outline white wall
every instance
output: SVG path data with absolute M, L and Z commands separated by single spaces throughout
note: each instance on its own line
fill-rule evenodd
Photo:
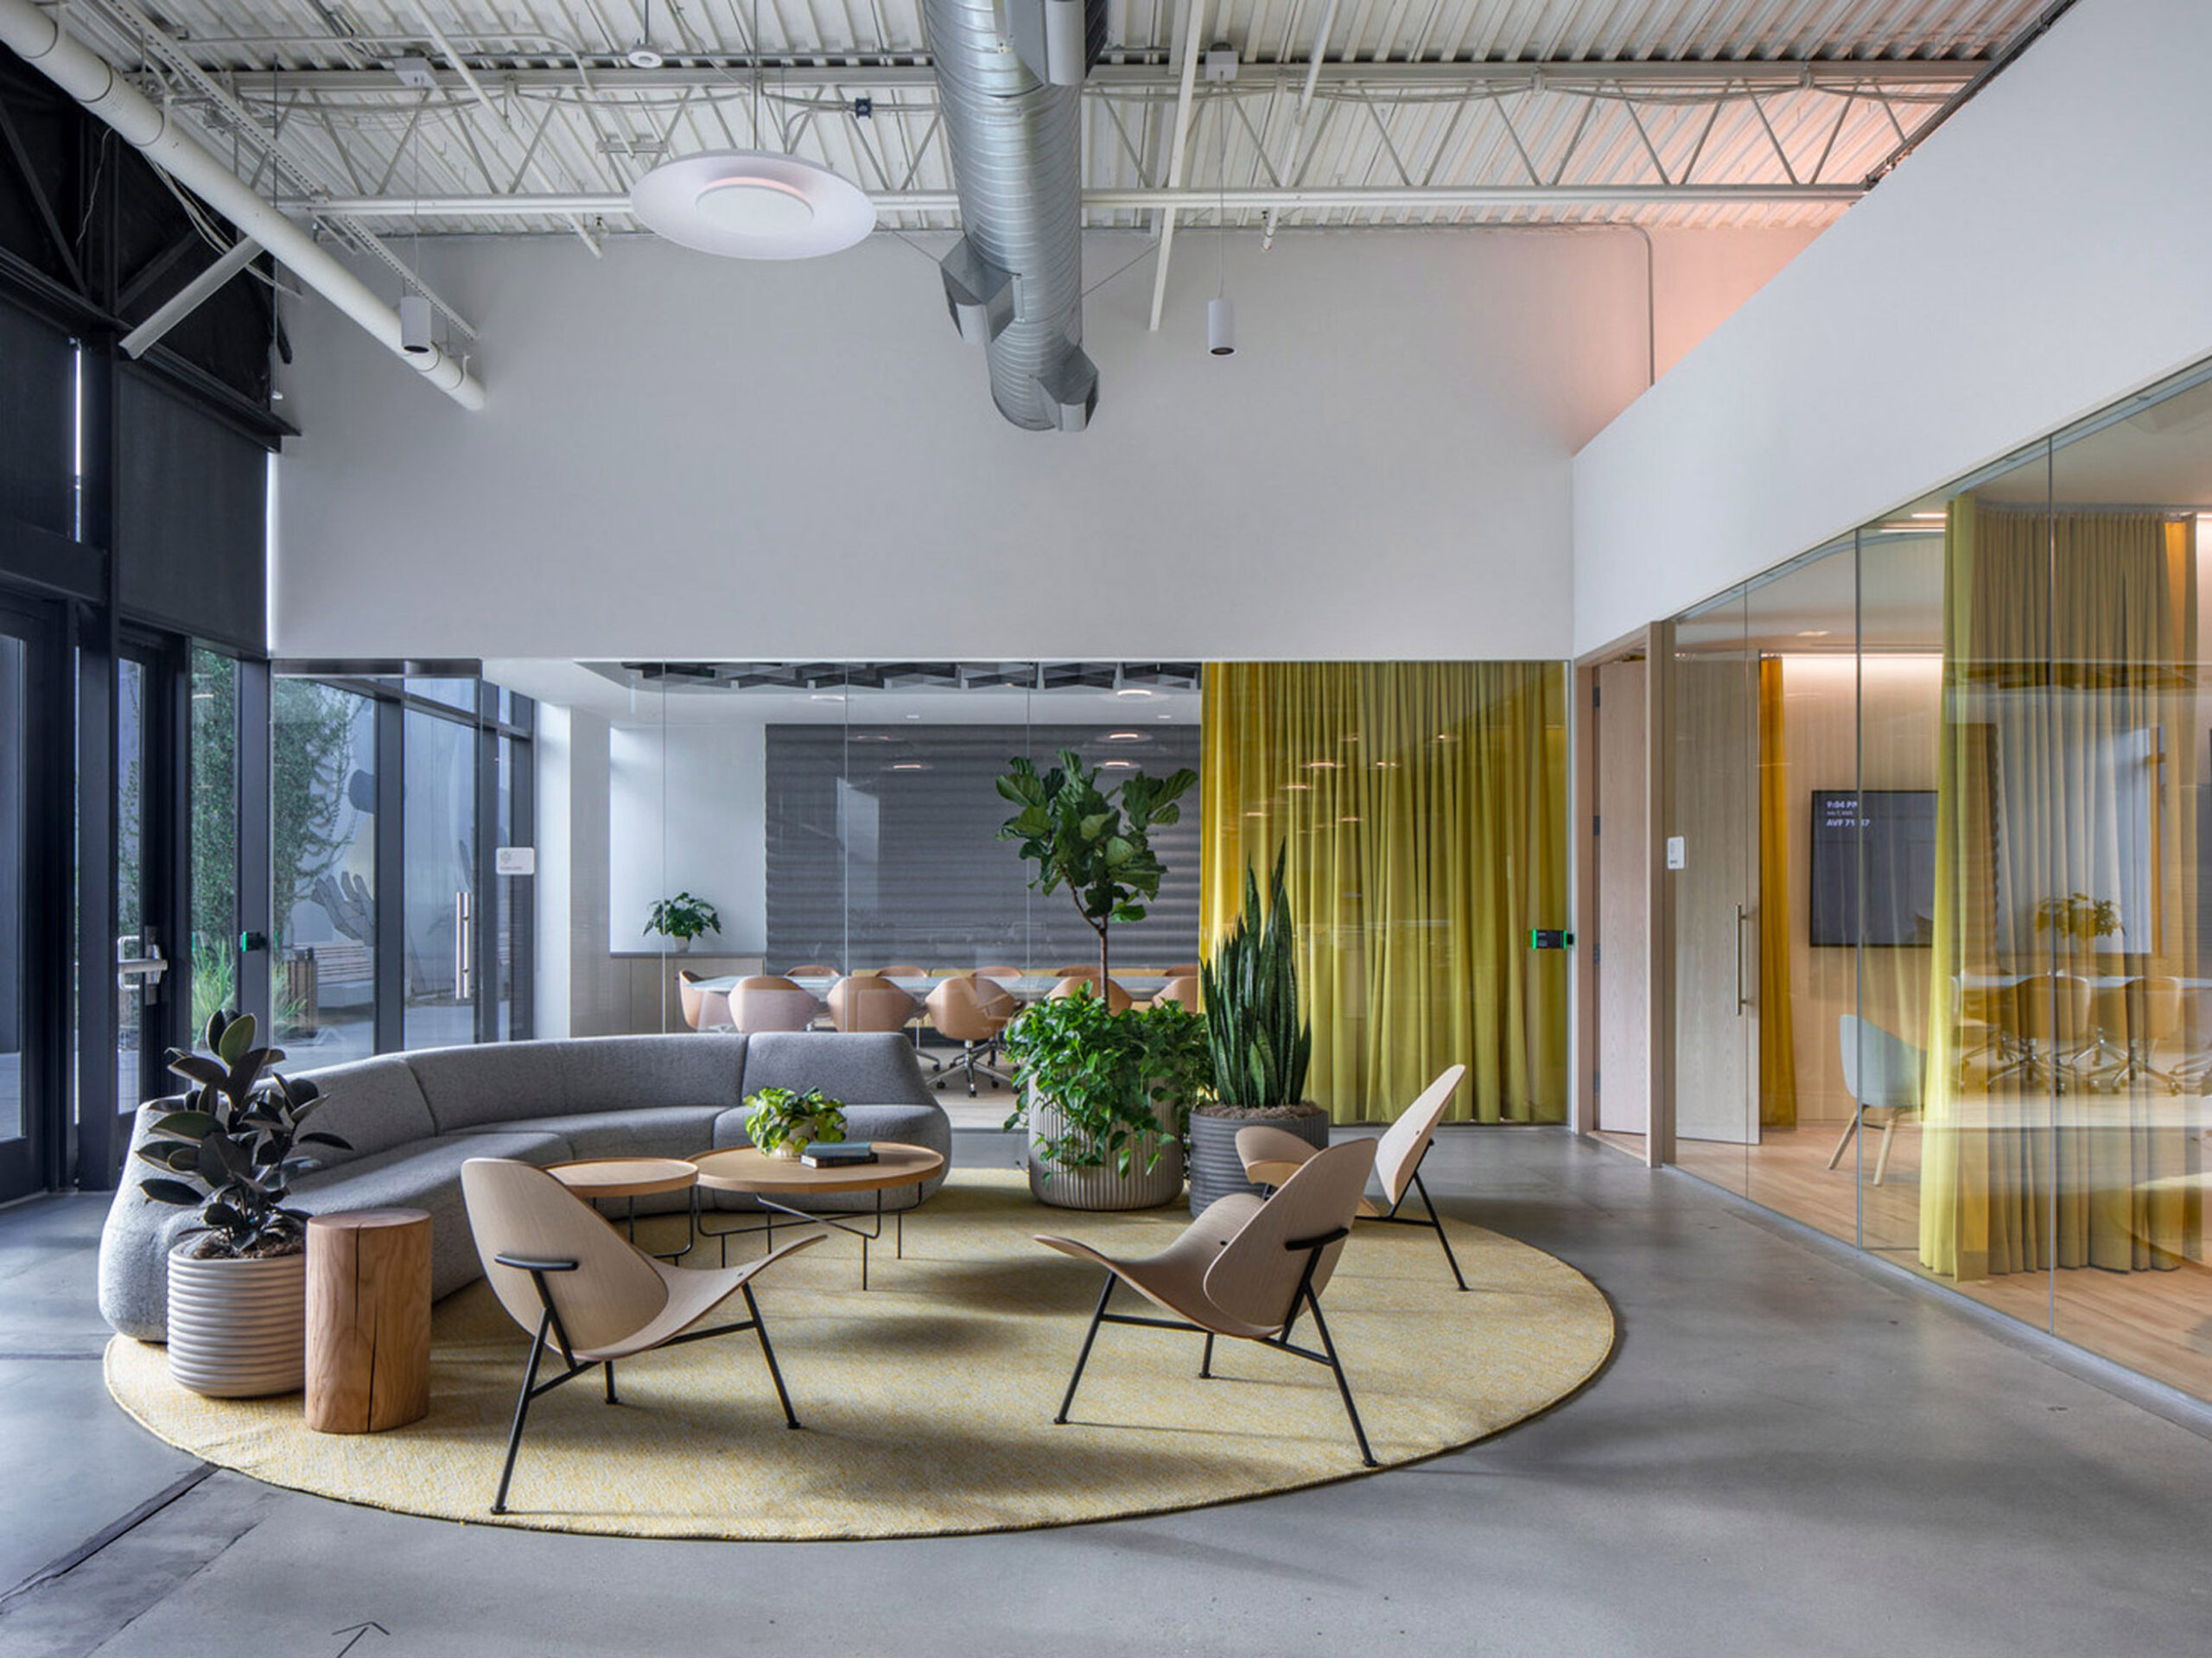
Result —
M 1574 463 L 1575 649 L 1586 651 L 1848 529 L 2212 352 L 2212 225 L 2203 161 L 2203 66 L 2212 60 L 2212 6 L 2197 0 L 2087 0 L 1584 450 Z
M 1630 232 L 1286 234 L 1268 253 L 1240 238 L 1230 255 L 1243 350 L 1222 360 L 1200 348 L 1215 261 L 1210 237 L 1180 242 L 1164 331 L 1146 331 L 1152 264 L 1140 237 L 1092 236 L 1086 344 L 1103 372 L 1100 411 L 1083 435 L 1024 434 L 995 414 L 981 356 L 954 336 L 931 257 L 887 236 L 823 262 L 745 265 L 625 238 L 596 263 L 571 237 L 428 244 L 431 279 L 478 323 L 490 407 L 472 416 L 428 390 L 318 300 L 296 308 L 288 407 L 304 435 L 284 451 L 276 641 L 287 656 L 1547 657 L 1569 646 L 1570 456 L 1647 382 L 1645 250 Z M 1713 232 L 1660 238 L 1658 346 L 1662 364 L 1796 250 L 1803 237 Z
M 652 903 L 684 890 L 715 905 L 722 929 L 694 948 L 753 956 L 766 951 L 765 720 L 614 727 L 610 735 L 610 948 L 620 952 L 658 948 L 664 941 L 640 934 Z

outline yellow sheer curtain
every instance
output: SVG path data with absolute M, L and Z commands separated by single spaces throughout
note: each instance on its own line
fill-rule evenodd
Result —
M 1791 891 L 1789 852 L 1789 768 L 1783 723 L 1784 694 L 1783 662 L 1769 656 L 1759 662 L 1759 1020 L 1760 1122 L 1766 1127 L 1794 1126 L 1797 1121 L 1797 1090 L 1790 954 Z
M 2008 511 L 1961 497 L 1948 511 L 1934 965 L 1920 1229 L 1923 1264 L 1961 1280 L 2057 1267 L 2164 1268 L 2197 1251 L 2202 1217 L 2184 1174 L 2188 1140 L 2175 1098 L 2149 1075 L 2128 1075 L 2120 1061 L 2146 1048 L 2151 988 L 2195 971 L 2196 755 L 2202 740 L 2190 688 L 2196 644 L 2194 522 L 2143 511 Z M 2113 905 L 2108 921 L 2065 922 L 2074 894 Z
M 1309 1095 L 1340 1121 L 1392 1119 L 1447 1064 L 1466 1063 L 1471 1077 L 1451 1108 L 1458 1120 L 1562 1121 L 1566 1097 L 1566 956 L 1529 949 L 1530 928 L 1566 924 L 1565 673 L 1560 664 L 1521 663 L 1208 664 L 1204 678 L 1202 911 L 1205 947 L 1210 954 L 1238 907 L 1246 868 L 1266 872 L 1279 848 L 1287 846 L 1287 881 L 1299 931 L 1300 989 L 1315 1034 Z

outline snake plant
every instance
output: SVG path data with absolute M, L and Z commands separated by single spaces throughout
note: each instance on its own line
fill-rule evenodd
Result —
M 1224 1105 L 1250 1108 L 1293 1104 L 1303 1099 L 1312 1045 L 1311 1024 L 1300 1020 L 1294 968 L 1294 926 L 1285 881 L 1285 848 L 1274 862 L 1268 903 L 1263 910 L 1255 872 L 1246 869 L 1243 912 L 1223 939 L 1212 962 L 1201 966 L 1201 988 L 1217 1099 Z

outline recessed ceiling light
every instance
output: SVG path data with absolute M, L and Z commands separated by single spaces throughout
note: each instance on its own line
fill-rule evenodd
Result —
M 845 701 L 844 695 L 836 693 L 816 693 L 810 695 L 810 700 L 814 702 L 840 703 Z
M 1830 629 L 1809 629 L 1799 631 L 1795 637 L 1808 638 L 1829 637 Z
M 1104 740 L 1114 741 L 1135 741 L 1146 740 L 1142 734 L 1133 731 L 1118 731 L 1107 734 Z
M 1110 759 L 1103 762 L 1103 769 L 1134 769 L 1134 762 L 1119 759 Z
M 630 194 L 632 213 L 651 231 L 683 246 L 726 257 L 773 259 L 807 258 L 841 251 L 863 239 L 874 228 L 875 206 L 857 185 L 823 167 L 791 156 L 756 150 L 718 150 L 696 153 L 662 163 L 640 178 Z
M 1314 760 L 1304 763 L 1306 769 L 1325 769 L 1328 770 L 1341 769 L 1340 763 L 1331 760 Z
M 918 713 L 907 713 L 903 717 L 908 721 L 918 721 L 922 716 Z
M 1122 697 L 1150 697 L 1155 694 L 1151 689 L 1136 687 L 1123 687 L 1116 689 L 1114 695 Z
M 1287 791 L 1310 791 L 1312 785 L 1303 783 L 1290 783 L 1284 785 Z
M 893 763 L 890 769 L 895 772 L 917 772 L 930 769 L 926 763 L 908 761 Z

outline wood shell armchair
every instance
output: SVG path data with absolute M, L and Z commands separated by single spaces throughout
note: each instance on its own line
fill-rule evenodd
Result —
M 1166 1250 L 1146 1260 L 1116 1260 L 1077 1240 L 1039 1235 L 1037 1242 L 1105 1268 L 1106 1280 L 1055 1421 L 1065 1425 L 1102 1323 L 1190 1331 L 1205 1336 L 1199 1376 L 1209 1379 L 1217 1337 L 1252 1341 L 1327 1367 L 1334 1377 L 1365 1465 L 1376 1466 L 1319 1299 L 1338 1261 L 1372 1164 L 1375 1142 L 1359 1138 L 1315 1153 L 1268 1198 L 1236 1193 L 1211 1204 Z M 1172 1317 L 1160 1318 L 1109 1312 L 1116 1285 L 1126 1285 Z M 1289 1337 L 1298 1321 L 1308 1313 L 1313 1320 L 1320 1350 L 1294 1345 Z
M 1440 1075 L 1375 1143 L 1374 1161 L 1388 1208 L 1363 1197 L 1358 1206 L 1358 1216 L 1389 1223 L 1427 1226 L 1434 1230 L 1459 1291 L 1469 1289 L 1419 1171 L 1441 1116 L 1466 1073 L 1466 1066 L 1455 1064 Z M 1248 1179 L 1262 1186 L 1280 1186 L 1316 1152 L 1314 1147 L 1284 1130 L 1260 1123 L 1240 1130 L 1235 1140 Z M 1407 1195 L 1416 1191 L 1424 1206 L 1425 1216 L 1402 1216 L 1398 1211 Z
M 721 1270 L 673 1267 L 639 1250 L 586 1204 L 540 1167 L 505 1159 L 467 1159 L 461 1171 L 468 1222 L 487 1279 L 507 1313 L 534 1335 L 492 1513 L 504 1513 L 530 1404 L 595 1365 L 603 1368 L 607 1403 L 616 1404 L 615 1362 L 664 1346 L 749 1330 L 755 1333 L 789 1428 L 798 1426 L 749 1280 L 785 1256 L 822 1241 L 820 1231 L 798 1237 L 758 1260 Z M 739 1322 L 695 1328 L 733 1294 L 742 1294 L 748 1317 Z M 548 1382 L 537 1381 L 550 1341 L 566 1368 Z

